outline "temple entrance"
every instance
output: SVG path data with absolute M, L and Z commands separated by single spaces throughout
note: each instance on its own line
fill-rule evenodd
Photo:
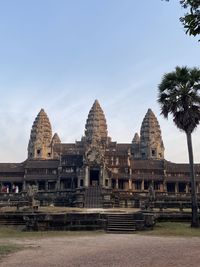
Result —
M 98 170 L 90 170 L 90 186 L 98 186 L 99 184 L 99 177 L 100 171 Z

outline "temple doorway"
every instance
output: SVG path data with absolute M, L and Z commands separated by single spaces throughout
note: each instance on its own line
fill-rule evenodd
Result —
M 95 169 L 96 170 L 93 169 L 91 170 L 90 171 L 90 186 L 98 186 L 99 184 L 99 177 L 100 171 Z

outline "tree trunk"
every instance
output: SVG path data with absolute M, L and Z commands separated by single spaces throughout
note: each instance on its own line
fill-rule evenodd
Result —
M 195 173 L 194 168 L 193 155 L 192 140 L 191 136 L 191 132 L 187 132 L 186 134 L 187 138 L 188 152 L 189 156 L 190 170 L 191 188 L 191 194 L 192 210 L 192 214 L 191 227 L 199 227 L 198 207 L 197 201 L 196 184 Z

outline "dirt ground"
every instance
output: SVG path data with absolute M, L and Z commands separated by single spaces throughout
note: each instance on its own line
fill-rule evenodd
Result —
M 61 267 L 75 267 L 82 266 L 101 267 L 105 266 L 114 267 L 122 266 L 129 267 L 173 267 L 200 267 L 200 238 L 160 237 L 145 236 L 134 234 L 103 234 L 101 235 L 81 236 L 79 237 L 71 236 L 36 239 L 1 239 L 0 243 L 12 243 L 25 245 L 26 249 L 9 255 L 3 258 L 0 262 L 0 267 L 48 267 L 52 266 Z

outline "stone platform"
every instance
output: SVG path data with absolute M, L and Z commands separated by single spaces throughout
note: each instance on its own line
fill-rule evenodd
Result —
M 0 225 L 12 225 L 17 226 L 26 231 L 66 230 L 101 230 L 108 231 L 112 230 L 116 231 L 120 230 L 125 232 L 132 231 L 143 230 L 148 229 L 153 227 L 154 223 L 154 216 L 148 213 L 144 214 L 138 210 L 128 209 L 79 209 L 73 208 L 61 209 L 57 210 L 53 206 L 52 209 L 49 207 L 45 209 L 41 209 L 37 211 L 8 211 L 0 212 Z

